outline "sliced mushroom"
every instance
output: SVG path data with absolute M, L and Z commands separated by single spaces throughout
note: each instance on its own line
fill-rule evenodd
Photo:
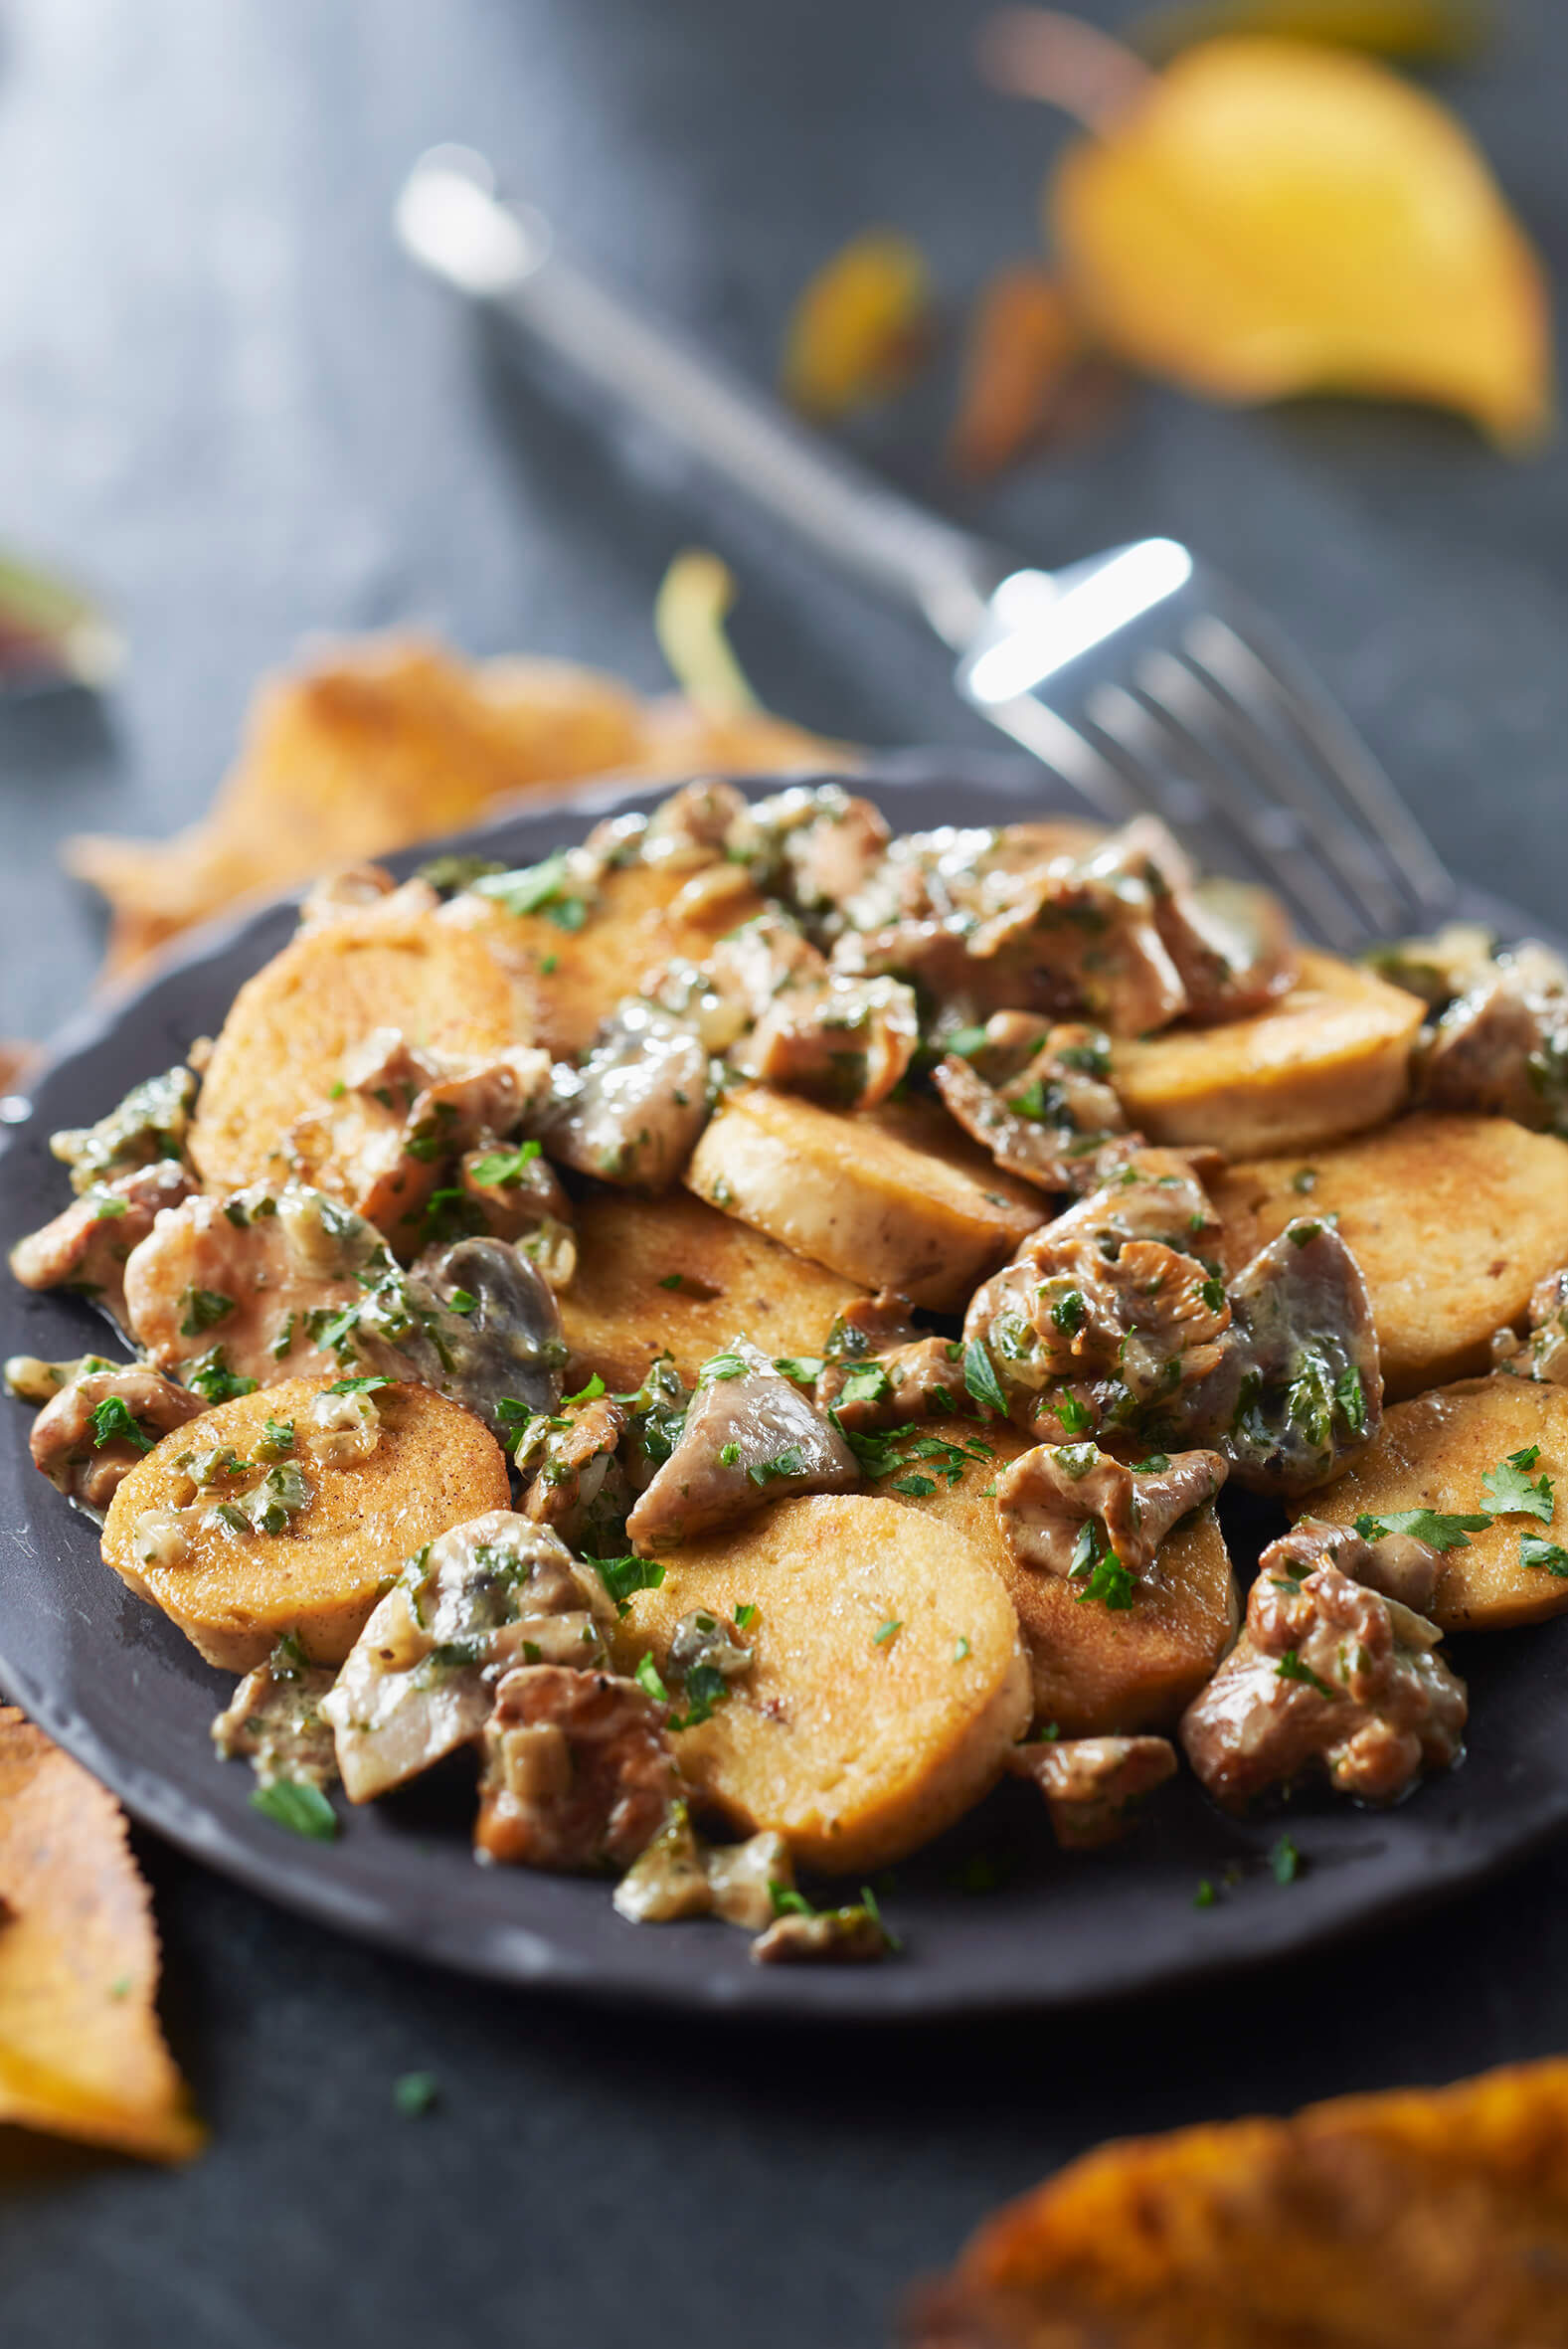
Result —
M 72 1188 L 80 1194 L 162 1161 L 181 1162 L 199 1082 L 192 1068 L 179 1064 L 132 1087 L 115 1108 L 89 1128 L 58 1131 L 50 1138 L 51 1153 L 71 1168 Z
M 1191 1413 L 1226 1454 L 1237 1482 L 1255 1491 L 1291 1494 L 1309 1491 L 1332 1478 L 1374 1438 L 1383 1416 L 1380 1355 L 1366 1285 L 1352 1254 L 1329 1224 L 1297 1218 L 1229 1284 L 1234 1333 L 1221 1365 L 1191 1399 Z
M 375 1309 L 380 1292 L 372 1292 L 357 1325 L 356 1341 L 363 1355 L 393 1376 L 416 1376 L 465 1405 L 501 1433 L 515 1420 L 501 1405 L 521 1402 L 530 1413 L 549 1413 L 560 1396 L 566 1352 L 556 1297 L 535 1265 L 514 1248 L 494 1239 L 466 1239 L 420 1259 L 398 1291 L 388 1290 L 389 1313 L 379 1321 Z
M 596 1575 L 577 1561 L 551 1530 L 510 1512 L 496 1510 L 449 1531 L 411 1559 L 397 1585 L 379 1602 L 320 1710 L 335 1733 L 339 1768 L 350 1800 L 363 1803 L 416 1775 L 481 1733 L 491 1709 L 497 1676 L 525 1660 L 595 1664 L 603 1658 L 603 1634 L 615 1613 Z
M 575 1550 L 597 1556 L 616 1555 L 625 1545 L 625 1518 L 632 1501 L 631 1488 L 616 1453 L 629 1422 L 628 1408 L 610 1396 L 597 1396 L 568 1413 L 531 1421 L 513 1458 L 520 1472 L 533 1475 L 523 1501 L 523 1513 L 533 1522 L 550 1526 Z
M 579 1072 L 557 1068 L 556 1091 L 562 1105 L 542 1130 L 549 1154 L 569 1167 L 609 1181 L 655 1190 L 665 1187 L 680 1174 L 708 1117 L 708 1056 L 701 1038 L 689 1024 L 654 1004 L 632 999 L 621 1003 Z
M 1349 1578 L 1424 1616 L 1431 1609 L 1441 1568 L 1439 1552 L 1409 1534 L 1390 1533 L 1368 1542 L 1355 1529 L 1304 1515 L 1289 1533 L 1272 1542 L 1259 1557 L 1259 1574 L 1301 1582 L 1321 1564 L 1331 1564 Z
M 725 1353 L 704 1365 L 676 1447 L 637 1502 L 626 1524 L 633 1546 L 644 1554 L 722 1524 L 737 1522 L 776 1501 L 803 1494 L 846 1490 L 860 1481 L 860 1470 L 846 1442 L 760 1350 L 738 1337 Z
M 732 1060 L 748 1075 L 846 1109 L 869 1108 L 886 1099 L 907 1073 L 920 1040 L 918 1009 L 913 990 L 891 978 L 838 976 L 811 986 L 795 986 L 776 994 L 754 1029 L 732 1052 Z
M 1568 966 L 1554 950 L 1527 940 L 1499 957 L 1473 987 L 1445 1009 L 1416 1070 L 1421 1099 L 1435 1110 L 1505 1116 L 1534 1130 L 1568 1132 Z
M 242 1679 L 229 1706 L 213 1719 L 210 1735 L 224 1759 L 246 1758 L 263 1788 L 280 1780 L 312 1785 L 324 1790 L 337 1780 L 338 1772 L 332 1728 L 319 1711 L 336 1678 L 330 1669 L 307 1664 L 293 1641 L 284 1641 L 263 1664 Z

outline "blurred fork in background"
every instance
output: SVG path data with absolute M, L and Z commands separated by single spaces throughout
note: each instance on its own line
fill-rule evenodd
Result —
M 470 150 L 442 146 L 420 159 L 398 199 L 397 231 L 412 257 L 661 428 L 852 576 L 917 612 L 958 656 L 958 693 L 1113 822 L 1146 811 L 1163 816 L 1214 867 L 1234 865 L 1236 851 L 1285 898 L 1307 931 L 1341 950 L 1443 917 L 1456 899 L 1455 881 L 1353 726 L 1254 605 L 1177 541 L 1154 536 L 1049 571 L 1019 565 L 1001 549 L 919 507 L 810 432 L 761 392 L 688 347 L 565 258 L 543 214 L 499 199 L 490 165 Z

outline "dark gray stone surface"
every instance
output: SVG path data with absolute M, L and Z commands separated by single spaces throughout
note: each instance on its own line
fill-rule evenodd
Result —
M 924 238 L 956 302 L 997 256 L 1029 249 L 1035 188 L 1060 126 L 980 93 L 967 67 L 977 0 L 14 0 L 0 25 L 0 219 L 5 220 L 0 533 L 99 582 L 130 625 L 134 665 L 110 708 L 59 703 L 0 710 L 2 1026 L 39 1033 L 82 993 L 95 956 L 96 915 L 52 869 L 53 843 L 71 827 L 167 830 L 199 812 L 225 762 L 250 682 L 308 632 L 427 621 L 478 651 L 527 644 L 658 677 L 648 599 L 669 554 L 693 539 L 720 547 L 743 578 L 739 644 L 766 697 L 799 719 L 875 742 L 980 740 L 921 637 L 829 579 L 639 437 L 607 441 L 497 377 L 446 303 L 391 252 L 387 207 L 412 155 L 442 136 L 478 142 L 558 213 L 579 246 L 747 368 L 769 372 L 787 297 L 828 247 L 869 220 L 897 220 Z M 1568 1861 L 1550 1859 L 1447 1914 L 1252 1986 L 1054 2025 L 800 2036 L 571 2011 L 429 1975 L 315 1931 L 147 1847 L 169 1953 L 169 2024 L 217 2134 L 207 2161 L 177 2180 L 0 2137 L 0 2333 L 18 2349 L 464 2345 L 489 2333 L 528 2342 L 875 2343 L 905 2279 L 951 2254 L 984 2208 L 1103 2134 L 1461 2070 L 1560 2046 L 1568 2023 Z M 1511 468 L 1444 418 L 1323 403 L 1233 417 L 1150 392 L 1118 438 L 975 500 L 974 517 L 1040 560 L 1157 528 L 1190 538 L 1269 602 L 1350 705 L 1465 875 L 1553 914 L 1563 883 L 1561 745 L 1568 713 L 1568 451 Z M 1454 90 L 1550 259 L 1568 248 L 1567 20 L 1552 0 L 1517 0 L 1491 59 Z M 891 470 L 927 489 L 933 394 L 868 437 Z M 392 2081 L 413 2068 L 436 2073 L 442 2104 L 419 2123 L 393 2117 Z

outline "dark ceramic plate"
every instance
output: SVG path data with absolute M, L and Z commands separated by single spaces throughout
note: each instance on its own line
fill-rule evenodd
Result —
M 1054 2006 L 1137 1992 L 1266 1960 L 1447 1897 L 1524 1854 L 1568 1821 L 1568 1748 L 1561 1730 L 1568 1620 L 1471 1645 L 1455 1659 L 1472 1682 L 1473 1741 L 1469 1760 L 1388 1815 L 1308 1799 L 1270 1820 L 1239 1826 L 1214 1814 L 1188 1779 L 1163 1790 L 1136 1838 L 1102 1855 L 1065 1858 L 1055 1850 L 1033 1791 L 1011 1783 L 882 1887 L 884 1910 L 906 1944 L 897 1962 L 865 1969 L 754 1968 L 744 1934 L 711 1922 L 635 1928 L 613 1914 L 606 1885 L 474 1866 L 466 1845 L 464 1788 L 436 1786 L 347 1817 L 335 1845 L 297 1842 L 249 1807 L 250 1771 L 215 1759 L 207 1725 L 232 1684 L 200 1662 L 175 1628 L 101 1566 L 95 1532 L 30 1468 L 25 1408 L 0 1404 L 0 1684 L 151 1827 L 255 1889 L 345 1930 L 485 1976 L 663 2004 L 874 2018 Z M 137 1080 L 181 1058 L 192 1036 L 216 1030 L 238 986 L 287 939 L 293 911 L 273 904 L 237 926 L 209 932 L 137 994 L 74 1023 L 0 1155 L 0 1214 L 7 1246 L 63 1203 L 66 1183 L 46 1145 L 53 1128 L 90 1122 Z M 873 783 L 896 826 L 1000 820 L 1043 808 L 1040 770 L 1008 760 L 925 755 L 881 763 Z M 4 1281 L 0 1350 L 61 1357 L 105 1345 L 102 1325 L 80 1300 L 28 1294 Z M 523 864 L 583 830 L 582 802 L 506 819 L 462 842 Z M 1269 1857 L 1287 1830 L 1302 1859 L 1295 1881 L 1281 1884 Z M 1231 1525 L 1244 1562 L 1268 1531 L 1256 1522 Z M 1509 935 L 1523 926 L 1505 907 L 1472 906 Z M 1218 1888 L 1212 1905 L 1193 1904 L 1202 1879 Z

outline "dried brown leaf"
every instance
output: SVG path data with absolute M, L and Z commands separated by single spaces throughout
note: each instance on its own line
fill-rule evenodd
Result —
M 1556 2060 L 1492 2073 L 1446 2089 L 1399 2091 L 1320 2103 L 1288 2120 L 1249 2119 L 1102 2146 L 983 2225 L 947 2281 L 926 2295 L 906 2334 L 914 2349 L 1537 2349 L 1568 2338 L 1568 2062 Z
M 184 2161 L 200 2150 L 204 2136 L 161 2036 L 154 2009 L 160 1954 L 147 1891 L 129 1851 L 123 1813 L 103 1788 L 18 1712 L 0 1708 L 0 2120 L 164 2161 Z

